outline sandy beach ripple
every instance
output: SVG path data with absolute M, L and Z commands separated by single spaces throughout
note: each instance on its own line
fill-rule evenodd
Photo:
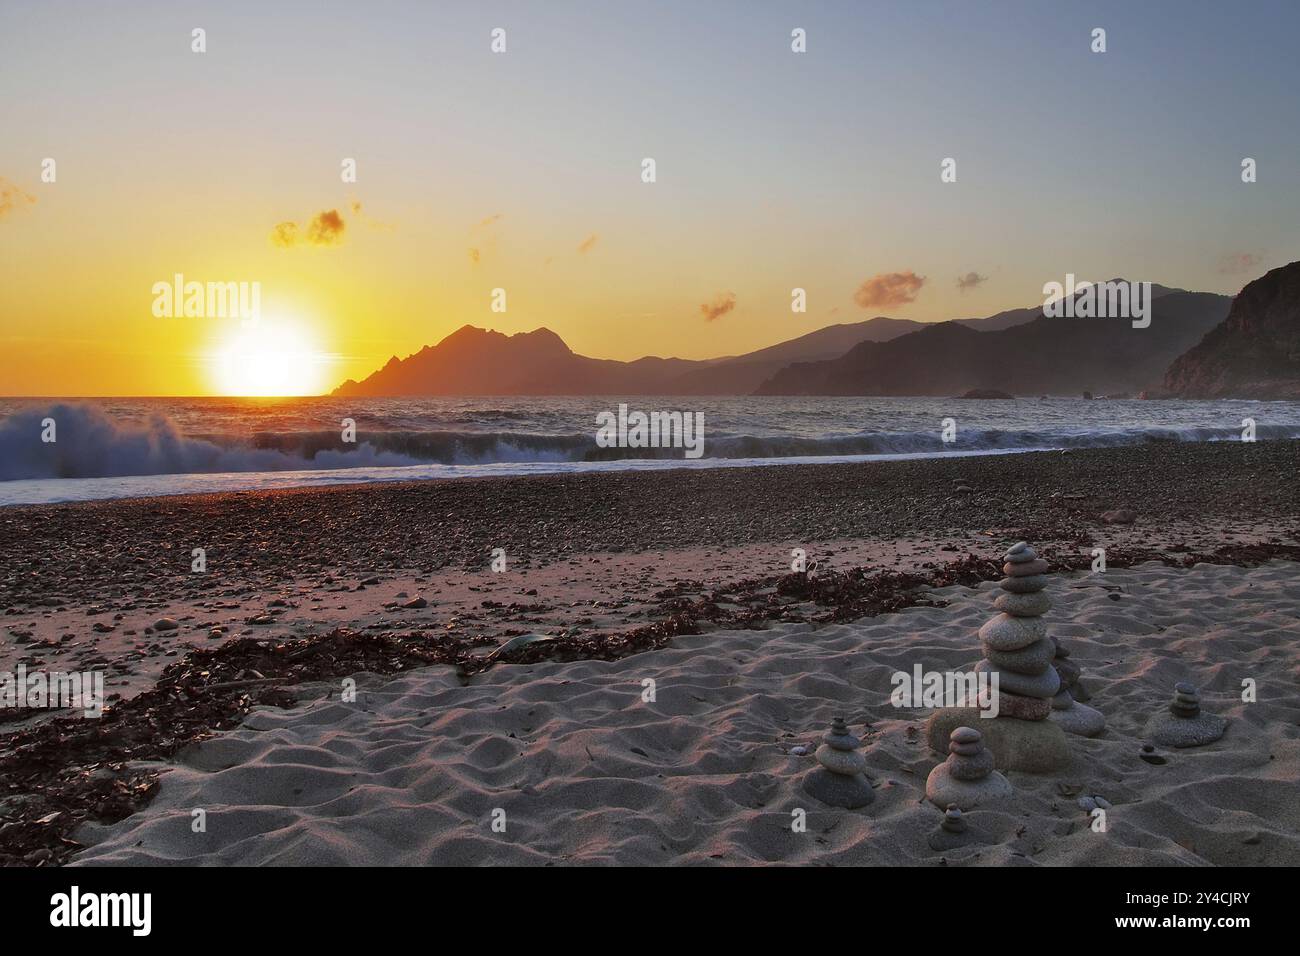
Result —
M 948 607 L 918 607 L 857 623 L 817 628 L 804 624 L 677 638 L 670 647 L 611 662 L 498 666 L 463 687 L 449 667 L 434 667 L 390 679 L 362 675 L 356 703 L 340 703 L 337 687 L 315 686 L 319 699 L 289 710 L 259 709 L 240 728 L 186 750 L 147 809 L 112 826 L 84 825 L 77 837 L 90 844 L 74 864 L 673 864 L 771 862 L 818 864 L 1138 864 L 1300 864 L 1300 579 L 1294 563 L 1278 561 L 1252 569 L 1207 564 L 1178 570 L 1152 563 L 1127 570 L 1052 576 L 1050 630 L 1067 641 L 1109 729 L 1098 739 L 1070 738 L 1073 766 L 1055 777 L 1009 773 L 1017 795 L 1007 806 L 969 814 L 989 833 L 991 844 L 938 854 L 925 844 L 941 815 L 923 799 L 925 777 L 936 762 L 919 730 L 928 711 L 892 708 L 889 677 L 896 670 L 969 668 L 981 657 L 975 630 L 991 614 L 995 585 L 935 590 Z M 877 800 L 860 812 L 821 807 L 799 788 L 814 760 L 791 752 L 797 745 L 814 746 L 837 712 L 863 737 Z M 1200 685 L 1205 707 L 1231 719 L 1222 741 L 1193 751 L 1161 750 L 1162 766 L 1140 759 L 1142 727 L 1182 679 Z M 1112 804 L 1106 833 L 1092 832 L 1076 795 L 1099 794 Z M 1242 680 L 1256 681 L 1258 702 L 1242 702 Z M 795 809 L 807 810 L 807 832 L 791 829 Z M 206 810 L 206 832 L 193 832 L 193 810 Z M 654 680 L 655 701 L 642 700 L 646 679 Z

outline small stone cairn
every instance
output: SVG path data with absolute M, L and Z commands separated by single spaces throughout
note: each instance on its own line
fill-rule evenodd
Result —
M 1145 729 L 1145 736 L 1158 745 L 1181 748 L 1205 745 L 1219 740 L 1226 732 L 1227 720 L 1221 716 L 1201 712 L 1199 690 L 1189 682 L 1179 682 L 1175 687 L 1175 698 L 1167 709 L 1157 713 L 1148 722 Z
M 856 809 L 870 804 L 874 799 L 875 794 L 865 773 L 866 759 L 859 751 L 861 740 L 851 734 L 844 718 L 838 716 L 833 718 L 831 729 L 823 738 L 823 743 L 816 752 L 815 756 L 820 766 L 808 772 L 802 787 L 808 794 L 823 803 L 848 809 Z
M 993 755 L 985 749 L 981 732 L 971 727 L 958 727 L 950 733 L 949 756 L 931 771 L 926 782 L 926 797 L 936 805 L 944 809 L 954 805 L 962 812 L 1010 797 L 1013 792 L 1012 786 L 1002 774 L 994 770 Z
M 939 852 L 946 852 L 972 844 L 988 842 L 984 834 L 978 829 L 971 826 L 957 804 L 950 804 L 944 812 L 940 824 L 929 836 L 927 842 L 930 849 Z
M 1060 689 L 1052 700 L 1050 719 L 1061 726 L 1066 732 L 1081 736 L 1093 737 L 1105 730 L 1105 718 L 1101 712 L 1077 701 L 1072 693 L 1081 673 L 1078 665 L 1069 660 L 1069 649 L 1053 637 L 1057 650 L 1052 664 L 1060 679 Z

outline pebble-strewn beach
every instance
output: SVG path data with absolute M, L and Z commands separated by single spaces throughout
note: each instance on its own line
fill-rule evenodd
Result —
M 775 626 L 773 641 L 813 646 L 807 666 L 814 674 L 822 636 L 833 633 L 837 654 L 872 630 L 819 630 L 817 626 L 930 602 L 924 587 L 987 581 L 1009 543 L 1030 539 L 1056 570 L 1087 568 L 1094 548 L 1106 548 L 1119 572 L 1154 557 L 1168 567 L 1145 592 L 1181 601 L 1182 568 L 1207 560 L 1217 565 L 1253 564 L 1295 554 L 1300 540 L 1300 441 L 1150 446 L 928 461 L 459 480 L 10 508 L 0 509 L 3 669 L 105 670 L 110 707 L 151 690 L 169 664 L 183 668 L 188 694 L 203 686 L 201 655 L 245 641 L 306 648 L 334 634 L 385 635 L 441 649 L 429 660 L 484 653 L 520 634 L 544 634 L 567 641 L 561 661 L 661 647 L 681 678 L 735 644 L 734 627 Z M 79 771 L 60 766 L 57 780 L 40 769 L 0 811 L 0 819 L 25 827 L 21 862 L 66 859 L 68 844 L 42 838 L 34 823 L 66 805 L 58 826 L 67 828 L 97 806 L 111 806 L 110 820 L 142 804 L 151 770 L 105 804 L 85 785 L 74 801 L 62 791 Z M 137 736 L 176 717 L 171 705 L 151 706 L 122 741 L 83 741 L 85 759 L 127 768 L 135 755 L 164 760 L 189 738 L 169 736 L 162 750 L 134 750 Z M 423 671 L 438 688 L 466 687 L 463 707 L 477 708 L 478 687 L 503 682 L 527 697 L 526 654 L 479 674 L 438 665 Z M 779 587 L 795 548 L 802 548 L 831 588 L 797 593 Z M 979 658 L 976 638 L 935 610 L 925 629 L 942 628 L 952 656 Z M 248 702 L 222 697 L 219 720 L 189 714 L 185 726 L 198 737 L 237 721 Z M 1300 623 L 1273 616 L 1276 654 L 1293 677 Z M 1266 615 L 1277 586 L 1296 564 L 1274 561 L 1268 588 L 1235 607 L 1245 615 Z M 1157 681 L 1131 701 L 1135 708 L 1155 706 L 1163 685 Z M 251 664 L 230 674 L 272 691 Z M 29 727 L 47 715 L 14 720 L 11 713 L 0 731 Z M 490 707 L 472 718 L 483 734 L 493 735 Z M 560 664 L 553 666 L 636 668 L 640 653 L 614 665 Z M 809 725 L 782 724 L 783 732 L 812 734 L 821 710 Z M 205 549 L 206 570 L 191 571 L 194 548 Z M 496 548 L 505 553 L 505 573 L 491 569 Z M 608 635 L 639 634 L 634 641 L 609 644 Z M 614 855 L 621 859 L 659 859 L 649 852 Z M 902 646 L 922 635 L 910 632 L 890 638 Z M 407 676 L 401 694 L 422 692 Z

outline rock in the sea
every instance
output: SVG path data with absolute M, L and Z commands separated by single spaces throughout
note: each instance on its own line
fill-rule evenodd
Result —
M 1011 785 L 1002 775 L 992 768 L 992 762 L 981 746 L 974 755 L 950 751 L 948 758 L 932 770 L 926 781 L 926 796 L 932 803 L 944 808 L 954 805 L 961 810 L 969 810 L 981 805 L 998 802 L 1009 798 L 1013 792 Z M 965 744 L 979 744 L 983 741 L 980 732 L 970 727 L 958 727 L 949 736 L 950 745 Z
M 844 718 L 836 716 L 833 720 L 831 730 L 824 736 L 822 746 L 815 752 L 819 765 L 805 776 L 803 788 L 809 795 L 828 805 L 852 809 L 868 806 L 874 799 L 874 791 L 865 774 L 866 760 L 858 751 L 862 741 L 850 733 Z
M 1177 748 L 1199 746 L 1215 742 L 1225 734 L 1228 720 L 1217 715 L 1201 712 L 1199 694 L 1194 686 L 1186 683 L 1179 683 L 1176 688 L 1175 699 L 1167 709 L 1157 713 L 1148 722 L 1145 729 L 1145 737 L 1159 745 Z

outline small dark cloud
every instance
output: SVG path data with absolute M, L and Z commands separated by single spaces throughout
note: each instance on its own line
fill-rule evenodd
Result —
M 272 229 L 271 242 L 282 249 L 299 245 L 320 246 L 335 246 L 341 244 L 346 228 L 346 223 L 339 212 L 335 209 L 319 212 L 302 230 L 296 223 L 289 221 L 279 223 Z
M 988 280 L 988 276 L 982 275 L 974 271 L 970 271 L 956 280 L 956 284 L 960 292 L 965 292 L 978 287 Z
M 854 300 L 861 308 L 893 307 L 909 304 L 915 300 L 926 279 L 910 271 L 879 274 L 863 282 L 854 295 Z
M 727 292 L 716 295 L 711 303 L 700 304 L 700 311 L 706 321 L 714 321 L 731 312 L 735 308 L 737 301 L 734 292 Z
M 578 245 L 577 250 L 579 254 L 585 254 L 591 250 L 597 242 L 598 238 L 597 234 L 592 233 Z
M 307 241 L 314 245 L 335 245 L 341 242 L 346 226 L 344 221 L 336 209 L 320 212 L 311 222 L 307 232 Z

